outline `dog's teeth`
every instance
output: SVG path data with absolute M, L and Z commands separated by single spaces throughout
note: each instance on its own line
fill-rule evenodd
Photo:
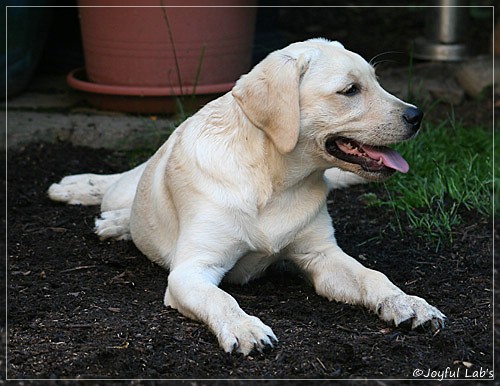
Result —
M 381 157 L 377 162 L 378 165 L 382 165 L 383 163 L 383 161 Z

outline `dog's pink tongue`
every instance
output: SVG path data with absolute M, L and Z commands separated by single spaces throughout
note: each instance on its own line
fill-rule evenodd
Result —
M 409 170 L 409 166 L 406 160 L 396 151 L 392 149 L 385 147 L 374 147 L 366 145 L 363 145 L 363 149 L 370 158 L 377 160 L 382 159 L 383 164 L 388 167 L 396 170 L 403 173 L 407 173 Z

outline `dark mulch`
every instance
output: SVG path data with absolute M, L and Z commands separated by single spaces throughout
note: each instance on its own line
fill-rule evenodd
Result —
M 331 197 L 335 204 L 331 211 L 340 246 L 368 266 L 382 271 L 406 292 L 421 295 L 448 315 L 447 329 L 434 333 L 425 329 L 410 331 L 389 326 L 363 308 L 331 302 L 319 297 L 298 273 L 282 267 L 274 269 L 264 278 L 244 286 L 222 285 L 248 312 L 259 317 L 273 328 L 280 341 L 274 350 L 244 358 L 224 353 L 205 327 L 161 305 L 168 273 L 151 263 L 129 242 L 100 242 L 92 232 L 93 220 L 99 211 L 96 207 L 65 206 L 50 201 L 44 194 L 49 185 L 66 175 L 86 171 L 102 173 L 124 170 L 129 162 L 123 154 L 77 147 L 63 143 L 53 145 L 35 144 L 8 156 L 8 378 L 367 378 L 412 378 L 415 370 L 457 370 L 462 378 L 476 370 L 492 370 L 492 222 L 472 211 L 465 216 L 465 223 L 456 230 L 454 243 L 438 249 L 409 230 L 403 237 L 388 225 L 394 222 L 394 214 L 384 208 L 366 208 L 359 195 L 374 187 L 362 187 L 333 193 Z

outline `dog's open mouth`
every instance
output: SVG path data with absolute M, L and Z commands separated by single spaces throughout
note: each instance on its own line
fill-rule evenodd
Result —
M 326 141 L 325 146 L 328 153 L 333 156 L 346 162 L 358 164 L 366 171 L 371 172 L 380 172 L 384 173 L 396 171 L 407 173 L 409 169 L 409 166 L 405 159 L 396 151 L 390 148 L 383 146 L 374 146 L 362 144 L 355 140 L 343 137 L 338 137 L 334 138 L 330 138 Z

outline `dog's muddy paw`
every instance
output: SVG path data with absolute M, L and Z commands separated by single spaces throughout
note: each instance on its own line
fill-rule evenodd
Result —
M 397 327 L 401 330 L 404 331 L 408 332 L 408 331 L 412 330 L 413 317 L 408 319 L 407 319 L 399 323 Z
M 268 340 L 261 339 L 261 344 L 259 347 L 255 347 L 256 350 L 260 352 L 267 352 L 274 348 L 274 345 L 278 343 L 277 339 L 276 338 L 272 336 L 268 336 Z
M 231 354 L 241 354 L 246 357 L 253 351 L 263 352 L 273 348 L 278 341 L 271 328 L 264 324 L 258 318 L 251 316 L 247 316 L 231 323 L 225 323 L 218 336 L 221 347 L 227 352 Z
M 446 316 L 433 306 L 429 305 L 425 300 L 419 297 L 403 294 L 394 296 L 387 298 L 380 303 L 377 312 L 381 319 L 394 322 L 395 325 L 413 329 L 429 325 L 433 331 L 444 328 Z
M 424 331 L 428 330 L 435 331 L 444 329 L 445 327 L 446 316 L 442 315 L 444 316 L 442 318 L 438 318 L 434 317 L 432 319 L 425 321 L 425 322 L 414 327 L 416 330 L 420 330 Z
M 47 193 L 50 199 L 54 201 L 66 203 L 74 205 L 81 205 L 82 203 L 80 199 L 76 196 L 76 192 L 73 186 L 65 186 L 61 184 L 54 183 L 48 189 Z
M 65 203 L 73 205 L 97 205 L 101 203 L 105 190 L 103 184 L 107 183 L 105 176 L 96 176 L 92 174 L 83 174 L 81 175 L 77 175 L 64 177 L 59 183 L 55 183 L 50 186 L 47 192 L 48 195 L 51 200 Z

